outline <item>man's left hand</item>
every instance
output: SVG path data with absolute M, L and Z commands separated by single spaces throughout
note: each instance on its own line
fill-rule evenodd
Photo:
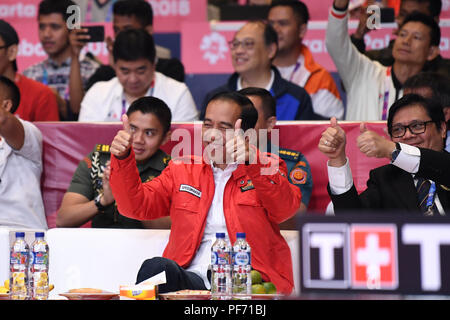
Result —
M 79 57 L 81 51 L 86 44 L 90 37 L 87 33 L 89 29 L 85 29 L 81 28 L 82 29 L 74 29 L 70 30 L 69 36 L 69 40 L 71 48 L 71 52 L 73 57 Z
M 238 119 L 235 124 L 234 137 L 227 140 L 226 144 L 227 162 L 232 163 L 236 162 L 237 163 L 246 163 L 250 162 L 253 163 L 256 155 L 256 151 L 250 147 L 249 141 L 244 138 L 243 133 L 241 129 L 242 119 Z
M 365 123 L 363 121 L 360 125 L 360 134 L 357 139 L 357 146 L 362 153 L 369 157 L 382 158 L 386 158 L 391 159 L 392 153 L 396 147 L 395 143 L 377 134 L 376 132 L 368 130 Z

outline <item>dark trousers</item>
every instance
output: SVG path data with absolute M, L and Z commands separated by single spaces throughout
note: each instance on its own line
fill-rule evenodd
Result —
M 202 279 L 197 274 L 185 270 L 176 263 L 175 261 L 161 257 L 156 257 L 144 261 L 138 273 L 136 283 L 137 284 L 151 277 L 164 271 L 166 272 L 166 284 L 162 284 L 158 286 L 158 293 L 164 293 L 187 289 L 196 290 L 207 290 Z

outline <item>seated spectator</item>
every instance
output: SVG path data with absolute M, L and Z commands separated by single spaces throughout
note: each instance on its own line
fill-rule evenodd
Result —
M 21 96 L 20 103 L 14 114 L 23 120 L 30 121 L 58 121 L 59 119 L 57 100 L 53 92 L 46 86 L 38 82 L 28 78 L 18 73 L 16 59 L 18 52 L 19 38 L 14 28 L 4 20 L 0 20 L 0 76 L 6 77 L 15 83 L 19 88 Z
M 265 141 L 270 142 L 266 145 L 262 145 L 260 140 L 258 146 L 259 150 L 273 153 L 285 161 L 287 168 L 287 176 L 289 181 L 301 190 L 302 197 L 299 212 L 306 212 L 312 191 L 313 183 L 310 166 L 305 156 L 299 151 L 287 149 L 278 146 L 279 141 L 272 141 L 270 134 L 276 125 L 276 101 L 266 89 L 249 87 L 238 92 L 248 97 L 252 102 L 258 113 L 258 120 L 255 126 L 255 130 L 259 131 L 258 139 L 262 133 L 262 130 L 266 130 L 268 136 Z M 295 216 L 280 224 L 280 229 L 297 229 L 296 218 Z
M 153 37 L 142 29 L 129 29 L 119 33 L 114 43 L 113 53 L 116 76 L 110 80 L 97 82 L 87 92 L 82 102 L 78 121 L 120 121 L 122 115 L 126 113 L 127 109 L 134 100 L 144 96 L 154 96 L 164 101 L 170 108 L 172 115 L 172 121 L 192 121 L 197 119 L 197 110 L 191 94 L 185 83 L 179 82 L 154 70 L 155 58 L 155 49 Z
M 70 0 L 42 0 L 39 5 L 38 17 L 39 29 L 39 39 L 48 58 L 36 64 L 29 67 L 24 71 L 24 75 L 49 86 L 58 94 L 59 111 L 61 120 L 76 121 L 80 108 L 80 104 L 83 98 L 87 81 L 99 66 L 98 62 L 87 55 L 83 57 L 79 55 L 86 42 L 83 42 L 90 36 L 84 35 L 86 29 L 76 29 L 70 30 L 66 24 L 70 15 L 66 8 L 76 4 Z
M 164 218 L 159 221 L 139 221 L 122 216 L 118 211 L 109 184 L 110 166 L 109 168 L 110 156 L 109 145 L 98 144 L 91 153 L 80 162 L 75 172 L 70 185 L 61 203 L 56 222 L 58 227 L 78 227 L 92 220 L 92 227 L 125 228 L 154 228 L 161 229 L 170 228 L 170 219 Z M 170 110 L 164 102 L 157 98 L 151 97 L 142 97 L 132 103 L 127 112 L 128 121 L 133 131 L 133 149 L 140 178 L 142 182 L 149 181 L 160 174 L 167 165 L 171 157 L 158 148 L 170 139 L 170 131 L 171 115 Z
M 140 0 L 119 0 L 114 3 L 113 8 L 113 29 L 115 38 L 120 31 L 131 29 L 145 29 L 149 34 L 153 35 L 153 11 L 150 3 Z M 179 59 L 171 57 L 170 49 L 155 45 L 156 51 L 156 71 L 157 71 L 178 81 L 184 82 L 185 76 L 184 66 Z M 97 81 L 107 81 L 114 77 L 115 73 L 113 68 L 112 49 L 114 41 L 109 37 L 106 40 L 110 54 L 110 65 L 102 65 L 94 74 L 90 79 L 88 83 L 88 89 Z
M 390 108 L 387 126 L 391 140 L 389 140 L 368 129 L 363 122 L 360 127 L 361 133 L 356 141 L 359 150 L 369 157 L 386 158 L 390 160 L 390 164 L 371 170 L 366 190 L 359 194 L 354 186 L 349 162 L 345 152 L 346 138 L 345 132 L 338 124 L 334 117 L 331 121 L 331 126 L 325 130 L 319 142 L 319 150 L 329 158 L 328 165 L 328 173 L 329 179 L 328 192 L 332 200 L 336 214 L 353 209 L 398 211 L 426 215 L 444 215 L 450 211 L 450 170 L 450 154 L 444 151 L 444 141 L 447 131 L 441 106 L 433 100 L 429 100 L 415 94 L 408 94 L 399 100 Z
M 390 67 L 386 67 L 369 59 L 359 52 L 351 42 L 348 36 L 348 17 L 347 12 L 348 0 L 334 0 L 334 4 L 329 16 L 329 21 L 327 26 L 326 43 L 327 48 L 336 66 L 347 93 L 347 99 L 346 120 L 356 120 L 365 121 L 386 120 L 389 107 L 403 94 L 402 89 L 403 83 L 410 77 L 422 71 L 426 61 L 432 60 L 439 54 L 440 30 L 436 22 L 428 16 L 418 13 L 414 13 L 406 18 L 400 29 L 393 48 L 394 64 Z
M 313 108 L 315 113 L 325 118 L 329 118 L 333 116 L 339 119 L 343 119 L 344 115 L 344 106 L 335 82 L 329 72 L 315 61 L 311 52 L 302 42 L 307 30 L 307 26 L 309 19 L 309 14 L 307 6 L 302 1 L 283 0 L 273 1 L 268 14 L 268 21 L 276 31 L 278 35 L 278 50 L 273 63 L 277 68 L 283 78 L 305 88 L 311 97 Z
M 0 191 L 0 226 L 5 226 L 28 229 L 47 229 L 47 225 L 40 185 L 42 169 L 42 135 L 38 128 L 30 122 L 19 119 L 14 114 L 20 103 L 20 91 L 13 81 L 4 76 L 0 76 Z
M 364 12 L 360 19 L 360 22 L 356 31 L 351 37 L 353 43 L 359 51 L 371 59 L 379 62 L 385 66 L 391 66 L 394 62 L 393 50 L 395 39 L 392 39 L 389 43 L 388 47 L 381 49 L 366 51 L 364 36 L 372 30 L 367 27 L 367 13 Z M 403 23 L 405 18 L 410 14 L 414 12 L 419 12 L 427 15 L 433 18 L 438 24 L 442 6 L 442 0 L 398 0 L 396 5 L 393 7 L 400 7 L 396 11 L 396 21 L 399 29 Z M 433 59 L 426 62 L 423 70 L 430 72 L 438 72 L 447 76 L 450 77 L 450 59 L 445 59 L 439 54 Z M 398 29 L 394 30 L 394 35 L 398 34 Z
M 267 156 L 249 144 L 237 130 L 254 128 L 258 115 L 250 100 L 236 92 L 216 94 L 208 104 L 202 128 L 203 143 L 206 151 L 203 157 L 187 156 L 182 159 L 170 161 L 168 167 L 155 179 L 143 184 L 138 177 L 131 147 L 129 125 L 124 120 L 124 130 L 119 131 L 111 145 L 111 170 L 110 183 L 119 211 L 129 217 L 146 220 L 170 215 L 172 221 L 171 236 L 162 257 L 144 261 L 137 277 L 138 283 L 165 270 L 167 283 L 159 286 L 159 293 L 187 289 L 210 289 L 209 269 L 212 246 L 216 232 L 224 232 L 231 242 L 236 241 L 236 232 L 244 232 L 252 250 L 251 267 L 261 272 L 263 279 L 274 283 L 279 293 L 290 294 L 294 285 L 290 250 L 277 225 L 292 216 L 299 209 L 301 198 L 300 190 L 288 182 L 285 163 L 274 155 Z
M 438 101 L 443 108 L 444 115 L 447 126 L 447 137 L 445 149 L 450 152 L 450 79 L 444 75 L 436 73 L 431 73 L 427 72 L 418 74 L 408 79 L 404 85 L 404 94 L 415 93 L 423 96 L 426 98 L 432 98 Z
M 272 66 L 272 62 L 276 55 L 278 46 L 277 41 L 277 34 L 271 25 L 261 21 L 254 21 L 246 23 L 235 35 L 234 38 L 230 43 L 232 62 L 233 67 L 235 71 L 228 80 L 228 83 L 213 90 L 206 95 L 205 101 L 209 101 L 212 96 L 219 92 L 228 91 L 237 91 L 243 88 L 250 87 L 266 88 L 275 98 L 277 102 L 277 113 L 276 115 L 278 120 L 315 120 L 322 119 L 319 115 L 315 114 L 312 107 L 311 98 L 304 88 L 298 86 L 282 78 L 277 68 Z M 204 103 L 201 118 L 203 119 L 206 108 L 206 103 Z

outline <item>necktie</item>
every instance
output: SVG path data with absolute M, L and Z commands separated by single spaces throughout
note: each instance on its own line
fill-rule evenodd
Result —
M 416 188 L 417 190 L 418 195 L 419 207 L 421 211 L 424 215 L 430 215 L 437 214 L 438 212 L 435 206 L 434 200 L 435 194 L 434 192 L 433 196 L 433 200 L 432 204 L 431 211 L 428 209 L 427 202 L 429 195 L 430 188 L 431 184 L 430 181 L 419 177 L 418 180 Z

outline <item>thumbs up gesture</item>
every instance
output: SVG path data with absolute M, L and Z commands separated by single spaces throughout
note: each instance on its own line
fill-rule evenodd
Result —
M 363 154 L 369 157 L 384 158 L 392 159 L 391 158 L 392 151 L 396 148 L 395 143 L 381 136 L 375 132 L 368 129 L 365 123 L 363 121 L 360 125 L 360 134 L 357 139 L 357 146 Z
M 132 143 L 133 137 L 131 132 L 131 128 L 129 122 L 128 116 L 125 113 L 122 117 L 123 129 L 119 131 L 114 138 L 110 148 L 111 153 L 119 159 L 123 159 L 128 157 Z
M 343 166 L 346 162 L 346 155 L 345 151 L 346 141 L 346 136 L 345 132 L 339 125 L 336 118 L 332 117 L 330 120 L 330 126 L 322 133 L 322 137 L 319 141 L 318 147 L 321 152 L 329 158 L 329 166 L 339 167 Z
M 241 130 L 242 119 L 238 119 L 235 124 L 233 137 L 228 138 L 225 145 L 226 151 L 226 159 L 227 163 L 243 163 L 251 161 L 254 159 L 255 153 L 254 149 L 250 148 L 249 142 L 244 138 L 242 128 Z

